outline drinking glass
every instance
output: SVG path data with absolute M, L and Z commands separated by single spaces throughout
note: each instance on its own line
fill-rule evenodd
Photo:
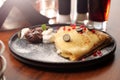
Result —
M 57 13 L 57 9 L 56 2 L 57 4 L 56 0 L 39 0 L 39 4 L 40 8 L 39 9 L 41 10 L 39 10 L 41 14 L 49 18 L 49 19 L 53 19 L 56 18 Z
M 108 19 L 110 7 L 110 4 L 111 0 L 89 0 L 88 3 L 89 18 L 89 21 L 88 26 L 91 26 L 99 30 L 106 31 L 106 26 Z
M 86 20 L 88 20 L 88 14 L 87 16 L 88 12 L 88 0 L 77 0 L 77 14 L 78 12 L 77 19 L 77 23 L 85 23 Z

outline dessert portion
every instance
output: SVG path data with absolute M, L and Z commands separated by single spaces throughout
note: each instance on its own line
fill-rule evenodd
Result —
M 62 26 L 64 27 L 60 27 L 60 28 L 55 35 L 55 37 L 54 41 L 57 51 L 62 57 L 70 59 L 72 61 L 78 60 L 84 56 L 92 52 L 93 51 L 97 50 L 99 47 L 99 49 L 105 47 L 106 44 L 107 46 L 108 42 L 109 44 L 111 40 L 110 40 L 111 38 L 106 34 L 102 32 L 97 30 L 89 29 L 83 26 Z
M 29 42 L 36 43 L 42 42 L 42 35 L 43 29 L 42 31 L 41 27 L 37 27 L 33 29 L 30 29 L 30 30 L 26 32 L 25 37 Z
M 25 28 L 20 31 L 19 36 L 20 39 L 25 39 L 32 43 L 54 43 L 55 45 L 55 47 L 57 51 L 58 54 L 59 52 L 59 55 L 72 61 L 78 60 L 84 57 L 85 56 L 90 54 L 94 52 L 95 51 L 100 50 L 100 49 L 105 47 L 109 44 L 111 43 L 111 37 L 109 37 L 109 35 L 103 32 L 89 28 L 89 29 L 84 26 L 85 25 L 78 26 L 74 25 L 68 26 L 61 26 L 57 31 L 52 28 L 48 27 L 45 26 L 47 25 L 43 25 L 40 27 L 36 27 L 31 29 L 29 28 Z
M 33 43 L 52 43 L 53 42 L 52 39 L 51 39 L 54 34 L 53 31 L 53 29 L 48 27 L 49 26 L 43 25 L 40 27 L 28 28 L 24 28 L 18 33 L 18 37 L 21 39 L 25 39 L 30 42 Z

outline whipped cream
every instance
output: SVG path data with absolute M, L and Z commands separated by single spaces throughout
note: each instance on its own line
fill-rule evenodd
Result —
M 31 29 L 27 28 L 24 28 L 20 31 L 19 36 L 20 39 L 25 39 L 25 34 Z
M 52 28 L 49 28 L 49 29 L 42 32 L 43 38 L 43 43 L 52 43 L 53 42 L 52 39 L 55 33 L 54 33 Z

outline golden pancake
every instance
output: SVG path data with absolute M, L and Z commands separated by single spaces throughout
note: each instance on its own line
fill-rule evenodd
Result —
M 62 27 L 60 27 L 60 28 L 57 32 L 54 37 L 54 40 L 56 48 L 62 57 L 70 59 L 72 61 L 78 60 L 84 56 L 85 55 L 89 53 L 95 49 L 99 47 L 106 41 L 108 41 L 106 42 L 110 41 L 110 37 L 106 34 L 103 32 L 96 30 L 90 30 L 85 27 L 81 26 L 83 27 L 76 26 L 78 27 L 64 26 Z

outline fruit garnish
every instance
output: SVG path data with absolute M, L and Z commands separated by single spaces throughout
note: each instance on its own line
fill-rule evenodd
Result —
M 66 29 L 66 27 L 63 27 L 64 32 Z
M 88 31 L 89 30 L 94 33 L 95 33 L 95 30 L 93 26 L 86 26 L 88 27 Z
M 70 42 L 70 35 L 69 34 L 65 34 L 63 37 L 63 40 L 66 42 Z
M 76 28 L 76 24 L 71 24 L 70 27 L 71 25 L 72 29 L 75 29 Z
M 70 26 L 72 27 L 76 27 L 76 24 L 71 24 Z
M 95 28 L 92 26 L 87 26 L 89 30 L 93 30 Z
M 46 24 L 42 24 L 41 27 L 43 31 L 47 29 Z
M 86 31 L 86 27 L 83 25 L 81 25 L 80 28 L 81 28 L 85 31 Z
M 70 27 L 69 29 L 68 27 L 68 31 L 71 31 Z
M 95 30 L 94 29 L 90 31 L 94 32 L 92 33 L 95 33 Z
M 94 52 L 93 56 L 102 56 L 102 52 L 100 50 L 96 50 L 98 51 Z
M 77 33 L 78 32 L 82 32 L 84 30 L 81 28 L 76 28 Z
M 99 50 L 98 49 L 97 54 L 100 56 L 102 56 L 102 52 Z

